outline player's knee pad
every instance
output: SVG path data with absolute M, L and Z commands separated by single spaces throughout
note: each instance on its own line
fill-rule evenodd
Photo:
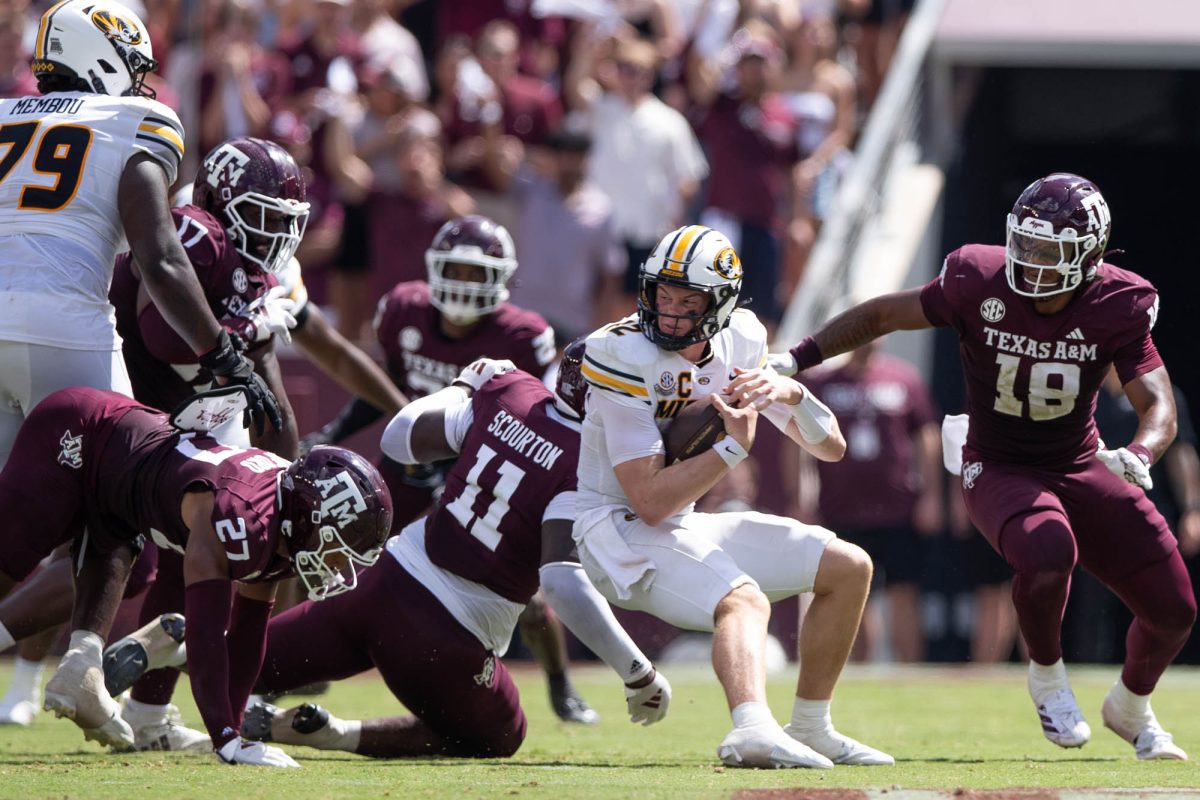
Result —
M 1069 576 L 1077 561 L 1077 550 L 1074 536 L 1065 517 L 1058 511 L 1042 510 L 1016 516 L 1005 523 L 1000 536 L 1000 545 L 1005 558 L 1018 574 L 1034 580 L 1037 575 Z

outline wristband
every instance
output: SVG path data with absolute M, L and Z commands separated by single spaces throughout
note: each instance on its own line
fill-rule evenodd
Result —
M 651 665 L 647 665 L 645 671 L 625 683 L 626 688 L 635 690 L 643 688 L 649 685 L 653 682 L 657 675 L 656 669 Z
M 711 447 L 726 464 L 730 468 L 734 467 L 748 456 L 748 452 L 731 436 L 726 436 Z
M 822 362 L 824 358 L 813 336 L 807 336 L 789 351 L 796 363 L 797 372 L 801 372 Z
M 1137 442 L 1128 444 L 1125 449 L 1137 456 L 1142 461 L 1144 465 L 1148 467 L 1152 464 L 1153 458 L 1151 453 L 1148 448 Z

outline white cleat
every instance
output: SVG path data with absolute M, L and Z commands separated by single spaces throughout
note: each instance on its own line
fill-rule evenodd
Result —
M 1148 706 L 1145 714 L 1133 719 L 1118 712 L 1111 689 L 1102 706 L 1103 724 L 1123 739 L 1133 744 L 1138 759 L 1143 760 L 1167 759 L 1172 760 L 1188 760 L 1187 753 L 1174 743 L 1172 735 L 1164 730 L 1158 722 L 1152 710 Z
M 120 749 L 128 749 L 134 747 L 134 736 L 131 728 L 121 717 L 119 706 L 105 690 L 102 670 L 98 658 L 94 662 L 84 650 L 70 649 L 63 657 L 57 670 L 46 686 L 44 708 L 60 717 L 67 717 L 83 730 L 86 739 Z
M 883 766 L 894 765 L 895 759 L 890 755 L 830 729 L 818 732 L 798 732 L 790 724 L 784 727 L 785 733 L 831 761 L 834 765 L 859 766 Z
M 143 714 L 133 710 L 127 706 L 123 713 L 124 720 L 131 725 L 134 735 L 134 746 L 136 750 L 143 751 L 151 750 L 203 754 L 212 753 L 211 739 L 206 733 L 186 727 L 183 723 L 179 710 L 173 705 L 168 705 L 165 711 L 152 714 Z
M 716 753 L 724 765 L 731 767 L 766 768 L 809 768 L 828 769 L 834 766 L 831 760 L 787 735 L 781 727 L 773 722 L 745 728 L 735 728 L 723 739 Z
M 1064 748 L 1081 747 L 1089 741 L 1091 733 L 1090 727 L 1084 718 L 1072 691 L 1069 687 L 1055 689 L 1035 694 L 1031 687 L 1031 696 L 1036 707 L 1045 737 L 1054 744 Z
M 6 702 L 0 705 L 0 725 L 17 725 L 25 727 L 30 725 L 38 713 L 41 700 L 39 691 L 31 698 L 27 698 Z

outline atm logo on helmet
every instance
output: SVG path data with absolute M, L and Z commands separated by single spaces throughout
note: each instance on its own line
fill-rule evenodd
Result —
M 333 519 L 339 530 L 358 519 L 358 513 L 367 511 L 367 505 L 361 492 L 352 479 L 349 473 L 343 471 L 328 479 L 319 479 L 315 481 L 322 495 L 320 514 L 321 520 Z
M 137 45 L 142 43 L 142 33 L 135 24 L 123 18 L 114 15 L 111 11 L 97 10 L 91 16 L 92 23 L 108 37 L 129 45 Z

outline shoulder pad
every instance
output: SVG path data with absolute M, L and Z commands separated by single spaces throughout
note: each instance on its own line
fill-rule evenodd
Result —
M 658 349 L 642 335 L 635 318 L 631 316 L 593 332 L 588 338 L 581 371 L 588 383 L 598 388 L 645 400 L 650 398 L 642 373 L 645 366 L 654 362 Z

